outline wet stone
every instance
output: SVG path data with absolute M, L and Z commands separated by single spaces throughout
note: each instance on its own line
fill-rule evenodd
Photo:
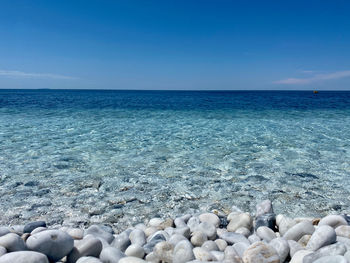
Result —
M 31 233 L 35 228 L 42 227 L 46 227 L 46 222 L 44 221 L 34 221 L 36 222 L 31 222 L 25 225 L 23 230 L 25 234 L 26 233 Z
M 256 218 L 255 223 L 255 230 L 259 228 L 261 226 L 265 226 L 275 231 L 276 227 L 276 218 L 275 214 L 271 213 L 267 213 L 262 215 L 261 215 Z
M 20 251 L 16 252 L 8 253 L 0 257 L 0 263 L 49 263 L 49 261 L 45 255 L 37 252 L 31 251 Z

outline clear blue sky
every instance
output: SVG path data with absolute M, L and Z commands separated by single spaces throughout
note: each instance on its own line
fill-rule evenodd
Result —
M 19 1 L 15 0 L 3 0 L 0 6 L 0 88 L 52 88 L 107 89 L 330 89 L 350 89 L 350 1 L 305 1 L 277 1 L 173 0 L 112 1 L 36 0 Z

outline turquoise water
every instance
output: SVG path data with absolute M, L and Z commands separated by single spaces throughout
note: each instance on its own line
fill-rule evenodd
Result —
M 350 212 L 350 92 L 280 92 L 252 92 L 108 91 L 0 90 L 0 214 L 0 224 L 21 223 L 40 218 L 52 223 L 77 224 L 106 222 L 118 226 L 124 226 L 152 216 L 178 215 L 184 213 L 216 208 L 226 211 L 233 205 L 252 211 L 257 201 L 267 198 L 273 200 L 276 212 L 299 216 L 323 215 L 330 212 Z

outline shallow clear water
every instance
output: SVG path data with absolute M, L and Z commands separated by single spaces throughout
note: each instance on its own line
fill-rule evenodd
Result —
M 33 219 L 42 218 L 51 223 L 78 224 L 98 222 L 107 222 L 121 227 L 141 220 L 146 217 L 178 214 L 216 208 L 227 210 L 233 205 L 252 211 L 257 201 L 267 198 L 272 199 L 276 212 L 296 216 L 323 215 L 330 212 L 350 212 L 350 92 L 321 92 L 317 95 L 310 92 L 218 92 L 104 91 L 0 90 L 0 224 L 23 223 Z

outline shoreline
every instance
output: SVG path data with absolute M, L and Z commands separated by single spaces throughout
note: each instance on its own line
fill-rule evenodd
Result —
M 329 262 L 350 263 L 350 218 L 345 215 L 329 215 L 322 218 L 294 218 L 275 213 L 272 204 L 268 199 L 256 205 L 256 213 L 247 213 L 234 206 L 229 213 L 217 210 L 194 214 L 186 214 L 173 218 L 160 217 L 150 218 L 131 227 L 116 230 L 109 224 L 91 225 L 86 228 L 79 228 L 61 225 L 47 226 L 45 221 L 35 221 L 22 225 L 15 225 L 11 227 L 0 227 L 0 263 L 16 262 L 21 263 L 45 263 L 52 262 L 83 263 L 103 263 L 107 262 L 118 263 L 164 262 L 175 263 L 218 261 L 216 262 L 253 263 L 281 263 L 285 262 L 298 263 L 324 263 Z

